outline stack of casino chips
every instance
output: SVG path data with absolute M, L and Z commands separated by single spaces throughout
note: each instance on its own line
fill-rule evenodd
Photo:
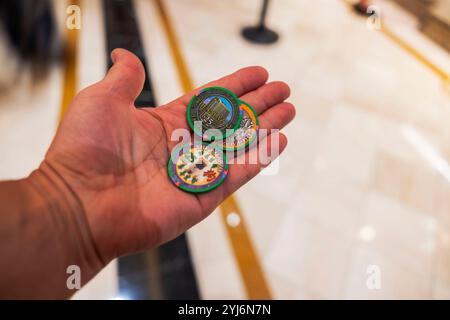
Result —
M 173 150 L 168 164 L 168 173 L 173 183 L 181 189 L 188 192 L 199 193 L 211 191 L 220 185 L 227 176 L 229 167 L 227 162 L 226 153 L 237 151 L 250 147 L 257 137 L 258 123 L 258 117 L 254 109 L 247 103 L 238 99 L 234 93 L 222 87 L 209 87 L 202 90 L 190 100 L 186 113 L 188 124 L 197 136 L 201 137 L 201 143 L 193 143 L 180 146 Z

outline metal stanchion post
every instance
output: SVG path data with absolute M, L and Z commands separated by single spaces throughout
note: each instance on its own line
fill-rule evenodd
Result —
M 261 11 L 259 25 L 250 27 L 245 27 L 242 31 L 242 36 L 246 39 L 251 42 L 262 44 L 268 44 L 275 43 L 279 39 L 279 35 L 274 31 L 266 27 L 265 22 L 266 17 L 269 3 L 269 0 L 263 0 L 262 10 Z

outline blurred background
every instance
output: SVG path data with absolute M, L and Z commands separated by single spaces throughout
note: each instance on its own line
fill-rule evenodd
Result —
M 290 144 L 280 160 L 230 198 L 203 222 L 175 240 L 154 250 L 116 259 L 76 295 L 73 299 L 272 299 L 450 299 L 450 0 L 384 0 L 362 1 L 324 0 L 77 0 L 1 0 L 0 5 L 0 179 L 23 178 L 39 165 L 69 102 L 79 90 L 101 79 L 110 64 L 109 53 L 114 47 L 124 47 L 136 53 L 144 63 L 147 73 L 145 88 L 136 102 L 137 107 L 160 105 L 197 86 L 248 65 L 261 65 L 269 69 L 271 80 L 283 80 L 292 87 L 291 102 L 297 106 L 297 119 L 285 130 Z

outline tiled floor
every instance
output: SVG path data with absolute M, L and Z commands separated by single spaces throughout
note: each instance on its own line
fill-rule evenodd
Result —
M 281 33 L 281 41 L 272 46 L 262 47 L 247 43 L 238 35 L 242 26 L 255 23 L 260 1 L 165 0 L 165 5 L 171 18 L 195 85 L 199 85 L 243 66 L 261 64 L 270 71 L 272 80 L 285 80 L 292 88 L 291 101 L 298 107 L 297 118 L 285 131 L 289 139 L 288 149 L 282 157 L 276 174 L 260 176 L 239 191 L 237 196 L 274 297 L 279 299 L 364 298 L 450 298 L 450 90 L 446 91 L 439 78 L 380 31 L 368 30 L 364 18 L 356 17 L 341 0 L 294 0 L 272 1 L 268 24 Z M 36 104 L 24 106 L 20 92 L 0 99 L 0 136 L 2 149 L 0 178 L 22 177 L 38 163 L 50 140 L 56 125 L 61 74 L 57 69 L 47 83 L 34 92 Z M 187 233 L 203 298 L 245 298 L 243 283 L 219 213 L 215 213 Z M 136 7 L 158 101 L 167 101 L 182 93 L 165 36 L 152 2 L 135 0 Z M 84 0 L 82 5 L 85 13 L 80 48 L 80 88 L 100 78 L 105 64 L 99 1 Z M 415 30 L 415 20 L 390 2 L 376 1 L 391 28 L 449 73 L 450 56 Z M 114 263 L 78 295 L 83 298 L 113 298 L 117 293 L 116 268 Z M 379 270 L 381 289 L 369 290 L 367 284 L 373 274 L 373 266 Z M 35 118 L 39 115 L 41 122 L 36 136 Z
M 282 79 L 290 84 L 293 92 L 291 100 L 298 107 L 298 118 L 286 129 L 289 139 L 288 151 L 282 156 L 280 169 L 277 175 L 259 177 L 238 192 L 238 197 L 276 298 L 421 298 L 448 297 L 448 254 L 443 247 L 440 234 L 448 232 L 448 204 L 444 195 L 449 183 L 445 174 L 448 158 L 447 150 L 450 97 L 436 76 L 381 32 L 368 30 L 364 19 L 354 16 L 341 1 L 289 1 L 272 3 L 269 24 L 280 32 L 282 41 L 271 47 L 259 47 L 248 44 L 239 37 L 239 28 L 254 21 L 258 1 L 239 1 L 217 2 L 193 0 L 189 1 L 167 1 L 172 17 L 184 16 L 174 21 L 192 73 L 197 84 L 247 64 L 262 64 L 270 70 L 272 79 Z M 449 56 L 414 30 L 413 19 L 390 3 L 379 1 L 379 5 L 391 19 L 394 32 L 400 18 L 410 23 L 409 30 L 404 27 L 398 33 L 408 33 L 413 45 L 421 49 L 444 68 L 449 68 Z M 366 285 L 369 265 L 379 265 L 381 274 L 381 290 L 369 290 Z M 213 11 L 218 14 L 206 32 L 201 27 Z

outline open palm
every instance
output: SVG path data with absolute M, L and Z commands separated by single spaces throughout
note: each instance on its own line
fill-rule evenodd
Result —
M 213 191 L 203 194 L 189 194 L 175 187 L 168 177 L 167 168 L 170 152 L 177 141 L 171 141 L 171 133 L 176 129 L 188 127 L 185 115 L 187 104 L 196 90 L 157 108 L 134 108 L 134 100 L 142 89 L 145 73 L 140 61 L 131 53 L 122 49 L 116 49 L 112 54 L 114 65 L 103 80 L 80 92 L 74 99 L 46 156 L 45 162 L 62 178 L 80 202 L 91 233 L 103 261 L 128 253 L 146 249 L 171 239 L 206 217 L 228 196 L 256 175 L 261 169 L 261 164 L 230 165 L 229 175 L 223 184 Z M 269 74 L 261 67 L 249 67 L 210 83 L 205 86 L 221 86 L 229 89 L 242 99 L 252 105 L 260 116 L 260 128 L 280 129 L 292 120 L 295 114 L 293 106 L 285 101 L 290 93 L 289 87 L 281 82 L 266 83 Z M 280 153 L 287 144 L 286 137 L 280 134 L 279 139 Z

